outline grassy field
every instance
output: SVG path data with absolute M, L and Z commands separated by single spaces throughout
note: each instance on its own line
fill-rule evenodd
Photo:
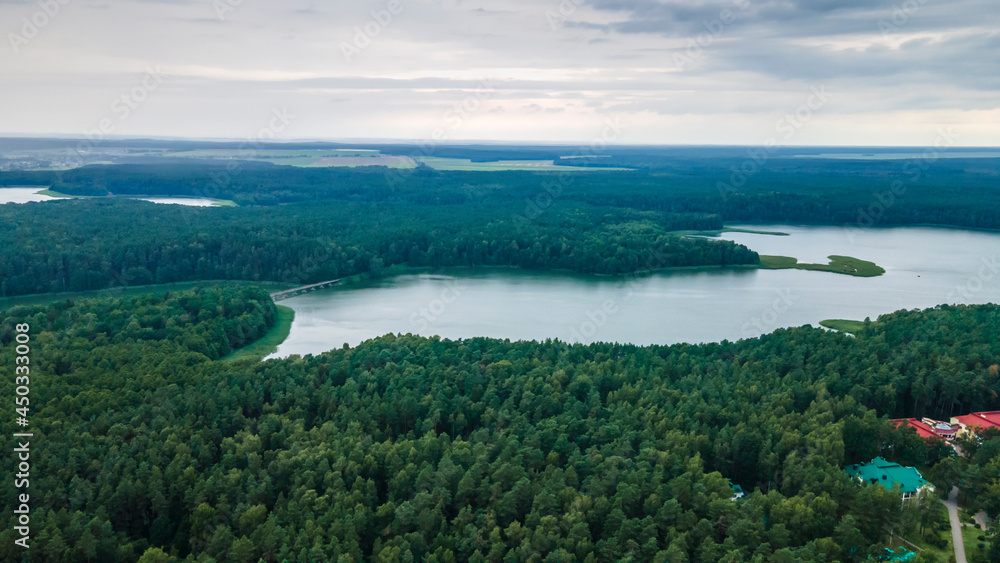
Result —
M 861 321 L 834 319 L 820 321 L 820 325 L 826 328 L 850 334 L 856 334 L 865 327 L 865 323 Z
M 384 166 L 390 168 L 407 169 L 416 168 L 417 164 L 413 159 L 407 156 L 381 155 L 376 155 L 372 156 L 338 156 L 322 158 L 315 161 L 308 166 L 317 167 L 345 167 L 374 166 Z
M 365 156 L 378 156 L 381 152 L 377 150 L 355 150 L 335 149 L 331 150 L 315 149 L 302 150 L 270 149 L 255 150 L 251 148 L 242 150 L 238 149 L 204 149 L 166 153 L 166 156 L 188 158 L 224 158 L 247 159 L 278 158 L 310 158 L 315 159 L 336 156 L 358 157 Z
M 172 157 L 210 159 L 228 159 L 267 162 L 278 165 L 301 167 L 334 167 L 385 166 L 391 168 L 416 168 L 416 163 L 410 158 L 405 156 L 383 155 L 378 150 L 350 149 L 320 150 L 288 150 L 278 149 L 262 150 L 206 149 L 200 150 L 173 152 L 166 155 Z
M 260 162 L 266 162 L 278 165 L 300 167 L 314 167 L 318 158 L 312 157 L 265 157 L 261 158 L 247 159 L 250 160 Z
M 780 256 L 760 255 L 760 267 L 766 269 L 788 269 L 795 268 L 798 264 L 798 259 L 791 257 Z
M 250 160 L 270 163 L 278 165 L 308 168 L 340 167 L 353 168 L 363 166 L 384 166 L 388 168 L 405 169 L 416 168 L 417 164 L 410 157 L 385 155 L 374 155 L 370 156 L 329 156 L 317 158 L 313 157 L 295 157 L 287 158 L 281 157 L 255 158 Z
M 220 360 L 223 361 L 236 361 L 248 359 L 259 361 L 276 351 L 279 345 L 287 339 L 293 323 L 295 314 L 291 308 L 278 305 L 278 318 L 274 327 L 260 339 L 250 345 L 235 351 Z
M 982 531 L 976 526 L 963 526 L 962 531 L 966 554 L 967 559 L 971 561 L 976 560 L 989 549 L 988 541 L 980 541 L 978 538 L 986 535 L 986 532 Z
M 885 270 L 872 262 L 846 256 L 834 255 L 829 256 L 830 264 L 800 264 L 796 258 L 780 256 L 773 256 L 761 255 L 761 269 L 795 269 L 815 271 L 821 271 L 863 277 L 876 277 L 884 274 Z
M 52 293 L 0 298 L 0 309 L 22 305 L 32 305 L 45 304 L 57 301 L 72 300 L 88 298 L 115 297 L 188 290 L 200 287 L 214 287 L 222 285 L 254 285 L 262 287 L 271 292 L 294 288 L 296 284 L 289 284 L 273 282 L 255 282 L 224 280 L 217 281 L 206 281 L 184 282 L 166 284 L 115 288 L 82 292 Z

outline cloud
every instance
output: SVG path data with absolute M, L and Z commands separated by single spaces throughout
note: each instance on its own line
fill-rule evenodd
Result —
M 121 129 L 121 134 L 227 136 L 260 129 L 256 120 L 276 107 L 294 107 L 301 117 L 286 134 L 303 136 L 424 138 L 447 120 L 444 112 L 481 94 L 485 82 L 492 88 L 449 139 L 587 140 L 610 118 L 631 123 L 626 142 L 709 143 L 753 142 L 768 135 L 776 118 L 796 108 L 812 87 L 825 86 L 832 98 L 820 115 L 802 133 L 803 142 L 887 143 L 907 142 L 945 123 L 967 128 L 978 143 L 1000 144 L 1000 74 L 1000 11 L 995 0 L 500 0 L 403 0 L 403 10 L 377 29 L 369 25 L 389 0 L 242 2 L 221 21 L 208 1 L 129 0 L 103 2 L 76 0 L 15 55 L 10 49 L 0 53 L 0 72 L 4 77 L 0 121 L 8 132 L 79 132 L 107 114 L 111 102 L 135 86 L 147 66 L 160 64 L 168 78 Z M 35 1 L 0 0 L 0 37 L 16 31 L 21 19 L 38 9 Z M 360 54 L 346 61 L 341 45 L 355 41 L 366 25 L 373 31 Z

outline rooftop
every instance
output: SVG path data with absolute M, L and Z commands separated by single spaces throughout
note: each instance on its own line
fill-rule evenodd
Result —
M 902 466 L 897 463 L 889 462 L 881 457 L 876 457 L 872 462 L 865 464 L 857 464 L 846 466 L 845 471 L 851 476 L 872 484 L 879 484 L 888 489 L 892 489 L 898 483 L 902 493 L 915 493 L 922 487 L 929 484 L 916 468 Z
M 1000 411 L 989 411 L 987 412 L 981 412 L 955 417 L 956 421 L 964 425 L 972 427 L 991 427 L 1000 428 Z
M 919 420 L 912 418 L 906 419 L 897 419 L 890 421 L 896 425 L 905 425 L 914 428 L 918 435 L 925 438 L 935 438 L 939 439 L 942 437 L 937 433 L 936 433 L 932 427 Z

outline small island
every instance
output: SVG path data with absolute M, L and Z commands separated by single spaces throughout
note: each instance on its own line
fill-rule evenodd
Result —
M 883 275 L 886 271 L 875 263 L 847 256 L 831 255 L 829 264 L 801 264 L 793 257 L 760 255 L 760 267 L 764 269 L 794 269 L 820 271 L 863 277 L 875 277 Z

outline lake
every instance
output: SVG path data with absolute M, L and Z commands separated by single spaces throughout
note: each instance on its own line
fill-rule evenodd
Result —
M 47 188 L 33 187 L 12 187 L 10 188 L 0 188 L 0 204 L 11 203 L 22 203 L 46 201 L 56 199 L 49 196 L 38 194 Z
M 763 254 L 794 256 L 802 262 L 827 262 L 827 255 L 838 254 L 874 261 L 888 271 L 883 277 L 861 278 L 816 271 L 725 268 L 673 271 L 619 278 L 491 268 L 452 269 L 408 275 L 305 294 L 280 302 L 297 312 L 289 337 L 272 357 L 313 354 L 389 333 L 410 333 L 455 339 L 482 336 L 523 340 L 554 338 L 585 343 L 604 341 L 649 344 L 695 343 L 756 337 L 782 327 L 801 326 L 835 318 L 862 319 L 902 309 L 931 307 L 943 303 L 1000 303 L 1000 234 L 935 228 L 903 228 L 848 230 L 842 228 L 759 225 L 748 228 L 789 233 L 790 237 L 728 232 L 721 237 L 741 243 Z
M 47 188 L 31 187 L 16 187 L 14 188 L 0 188 L 0 204 L 11 203 L 19 203 L 39 202 L 60 199 L 37 193 Z M 212 207 L 218 200 L 203 198 L 180 198 L 158 197 L 152 197 L 148 198 L 135 198 L 159 204 L 174 204 L 199 207 Z
M 210 207 L 215 204 L 216 200 L 204 198 L 172 198 L 163 197 L 159 198 L 136 198 L 159 204 L 173 204 L 197 207 Z

